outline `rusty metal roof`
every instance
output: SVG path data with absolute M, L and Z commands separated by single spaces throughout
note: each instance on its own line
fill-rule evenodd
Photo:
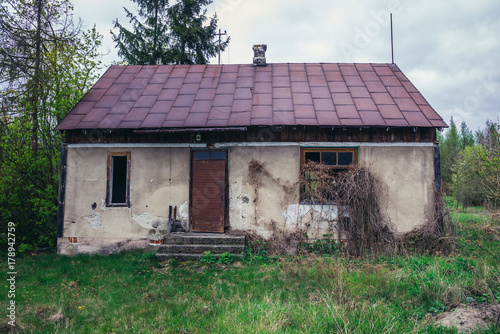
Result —
M 111 66 L 105 73 L 55 129 L 59 130 L 86 129 L 140 129 L 282 125 L 302 125 L 323 126 L 444 127 L 448 126 L 395 64 L 290 63 L 286 64 L 270 64 L 264 67 L 255 67 L 251 65 L 171 65 L 149 66 Z

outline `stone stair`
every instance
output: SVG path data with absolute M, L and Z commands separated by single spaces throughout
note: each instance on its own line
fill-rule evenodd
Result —
M 199 260 L 205 251 L 209 251 L 216 256 L 226 252 L 230 253 L 236 256 L 242 256 L 245 248 L 245 236 L 231 236 L 223 234 L 201 233 L 172 233 L 163 238 L 163 245 L 159 247 L 155 257 L 160 261 L 165 261 L 171 258 L 175 258 L 181 261 Z

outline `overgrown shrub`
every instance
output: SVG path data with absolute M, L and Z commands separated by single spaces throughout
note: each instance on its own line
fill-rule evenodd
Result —
M 368 167 L 357 165 L 343 171 L 338 171 L 319 163 L 313 162 L 307 162 L 302 169 L 300 184 L 302 193 L 312 204 L 321 205 L 337 204 L 339 221 L 336 227 L 339 239 L 345 239 L 346 245 L 342 249 L 352 256 L 361 256 L 375 251 L 383 244 L 393 239 L 393 235 L 379 208 L 378 199 L 384 190 L 381 183 L 370 171 Z
M 322 239 L 315 240 L 310 242 L 306 240 L 302 243 L 302 246 L 305 251 L 319 255 L 333 255 L 338 253 L 339 247 L 334 235 L 332 234 L 324 234 Z

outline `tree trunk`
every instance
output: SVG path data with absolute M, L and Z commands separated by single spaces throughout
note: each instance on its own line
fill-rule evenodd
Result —
M 32 153 L 36 155 L 38 150 L 38 130 L 39 126 L 38 113 L 38 108 L 40 88 L 40 74 L 41 52 L 41 44 L 42 16 L 42 0 L 37 0 L 37 15 L 36 38 L 35 63 L 33 83 L 32 100 L 32 128 L 31 132 L 32 144 Z

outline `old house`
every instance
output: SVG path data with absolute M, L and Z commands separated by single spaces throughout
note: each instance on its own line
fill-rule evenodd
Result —
M 93 87 L 55 129 L 65 131 L 66 139 L 62 152 L 61 186 L 58 226 L 58 252 L 62 254 L 109 252 L 142 247 L 156 242 L 169 232 L 169 217 L 176 220 L 188 232 L 223 232 L 227 229 L 251 231 L 269 239 L 275 232 L 307 228 L 310 237 L 319 237 L 331 229 L 337 218 L 334 209 L 317 208 L 303 200 L 297 183 L 305 160 L 319 161 L 336 169 L 355 164 L 367 165 L 389 190 L 381 200 L 384 212 L 398 231 L 405 232 L 431 219 L 434 210 L 436 133 L 436 128 L 447 127 L 442 119 L 395 64 L 298 63 L 266 64 L 263 54 L 257 54 L 253 64 L 215 65 L 111 66 Z M 264 53 L 262 47 L 256 46 L 257 52 Z M 252 163 L 260 165 L 252 170 Z

